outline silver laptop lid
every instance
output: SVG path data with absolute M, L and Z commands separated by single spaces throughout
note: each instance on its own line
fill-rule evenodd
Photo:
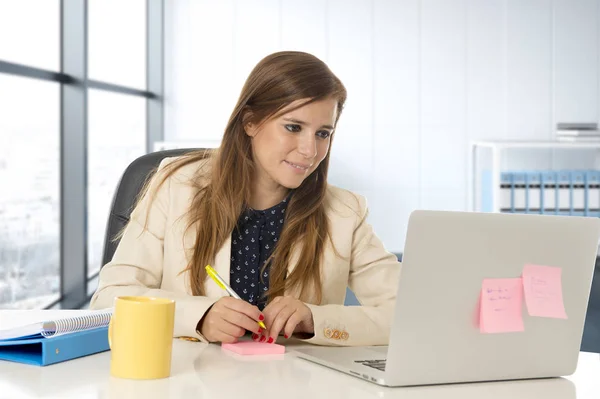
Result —
M 410 217 L 386 369 L 386 380 L 393 385 L 498 380 L 568 375 L 575 371 L 594 266 L 600 237 L 600 218 L 434 211 L 414 211 Z M 524 332 L 485 334 L 479 330 L 479 301 L 483 280 L 493 278 L 519 278 L 526 263 L 561 268 L 564 305 L 568 319 L 561 319 L 529 316 L 524 297 L 522 309 Z

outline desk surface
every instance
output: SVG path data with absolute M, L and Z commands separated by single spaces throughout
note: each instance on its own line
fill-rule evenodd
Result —
M 120 399 L 137 398 L 149 399 L 178 398 L 213 398 L 226 399 L 279 397 L 304 399 L 329 398 L 347 398 L 351 399 L 384 398 L 425 399 L 435 398 L 454 399 L 504 399 L 508 398 L 575 399 L 596 399 L 600 397 L 600 359 L 598 354 L 582 353 L 576 373 L 570 377 L 521 381 L 447 385 L 404 388 L 392 388 L 382 387 L 294 357 L 293 342 L 285 355 L 266 357 L 245 357 L 224 351 L 217 345 L 175 340 L 173 348 L 172 374 L 170 378 L 160 380 L 140 381 L 117 379 L 109 375 L 110 351 L 45 367 L 39 367 L 0 361 L 0 398 L 20 399 L 25 398 L 95 399 L 116 398 Z

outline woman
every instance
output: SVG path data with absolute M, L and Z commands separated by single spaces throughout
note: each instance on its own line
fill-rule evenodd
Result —
M 175 336 L 193 337 L 206 342 L 235 342 L 249 330 L 256 341 L 274 343 L 280 335 L 297 337 L 321 345 L 386 345 L 388 340 L 400 266 L 395 256 L 387 252 L 366 221 L 366 203 L 362 197 L 327 184 L 330 144 L 346 99 L 346 89 L 323 62 L 310 54 L 299 52 L 279 52 L 266 57 L 251 71 L 225 130 L 221 146 L 215 153 L 199 152 L 162 162 L 134 210 L 112 260 L 102 268 L 98 288 L 92 299 L 91 308 L 112 307 L 115 296 L 138 295 L 173 298 L 176 302 Z M 211 264 L 243 299 L 231 298 L 206 275 L 206 264 Z M 347 285 L 353 290 L 363 306 L 343 307 Z M 268 330 L 261 330 L 257 321 L 263 321 Z

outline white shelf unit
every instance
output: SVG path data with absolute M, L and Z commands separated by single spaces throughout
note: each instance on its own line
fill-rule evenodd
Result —
M 468 177 L 468 209 L 472 211 L 480 211 L 479 201 L 481 194 L 481 175 L 479 170 L 480 152 L 484 150 L 489 151 L 489 157 L 492 189 L 491 200 L 493 212 L 500 212 L 501 204 L 501 188 L 502 160 L 506 152 L 512 149 L 537 150 L 563 150 L 567 151 L 586 150 L 595 150 L 600 153 L 600 142 L 579 142 L 547 141 L 472 141 L 469 148 Z M 598 168 L 600 166 L 596 160 L 594 168 Z

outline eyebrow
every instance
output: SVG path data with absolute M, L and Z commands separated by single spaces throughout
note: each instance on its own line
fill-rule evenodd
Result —
M 284 120 L 304 126 L 308 125 L 307 124 L 306 122 L 302 121 L 292 118 L 284 118 Z M 325 128 L 327 129 L 334 130 L 333 126 L 329 125 L 322 125 L 321 128 Z

